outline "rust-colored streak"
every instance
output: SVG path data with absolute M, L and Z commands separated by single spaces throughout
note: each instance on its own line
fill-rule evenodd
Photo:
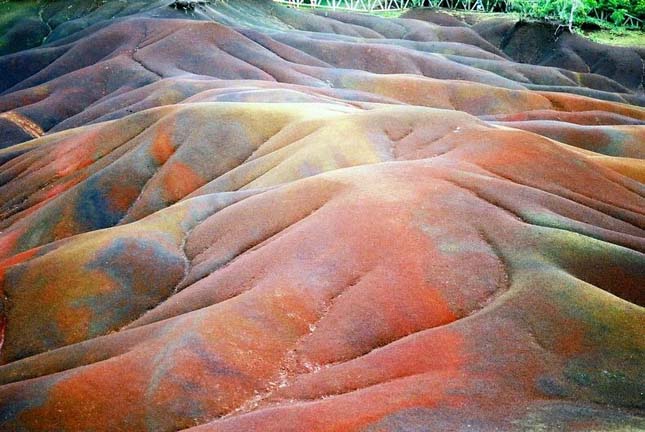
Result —
M 10 111 L 0 114 L 0 118 L 4 119 L 13 123 L 26 133 L 34 138 L 40 137 L 44 135 L 43 129 L 37 124 L 27 117 L 21 114 L 14 111 Z

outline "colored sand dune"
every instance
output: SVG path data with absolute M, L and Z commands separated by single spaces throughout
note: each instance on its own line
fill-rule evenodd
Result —
M 0 312 L 0 430 L 12 431 L 372 431 L 467 430 L 479 431 L 638 430 L 645 428 L 645 163 L 645 118 L 641 48 L 607 48 L 567 34 L 542 50 L 545 28 L 490 21 L 470 23 L 419 10 L 396 19 L 324 11 L 300 12 L 267 1 L 155 2 L 86 2 L 68 1 L 7 3 L 0 26 Z

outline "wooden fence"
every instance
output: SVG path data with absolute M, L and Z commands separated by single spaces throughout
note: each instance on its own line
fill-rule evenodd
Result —
M 336 10 L 367 11 L 392 10 L 398 10 L 405 9 L 420 5 L 423 2 L 412 0 L 274 0 L 275 2 L 284 4 L 295 7 L 306 7 L 328 9 Z

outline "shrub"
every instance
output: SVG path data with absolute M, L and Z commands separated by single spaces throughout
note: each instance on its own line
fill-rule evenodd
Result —
M 645 0 L 508 0 L 511 5 L 510 9 L 520 13 L 523 17 L 546 20 L 550 20 L 571 25 L 575 24 L 580 25 L 587 23 L 601 24 L 606 23 L 610 25 L 619 26 L 642 27 L 645 16 Z

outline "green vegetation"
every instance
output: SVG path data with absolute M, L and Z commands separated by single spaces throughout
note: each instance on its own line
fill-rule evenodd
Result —
M 645 32 L 638 30 L 632 30 L 622 29 L 588 31 L 582 30 L 581 32 L 584 36 L 598 43 L 620 46 L 645 46 Z
M 614 29 L 618 27 L 629 28 L 642 28 L 645 17 L 645 0 L 506 0 L 508 9 L 519 13 L 522 18 L 529 18 L 550 21 L 561 24 L 567 24 L 570 28 L 574 25 L 580 26 L 591 25 L 606 29 Z

